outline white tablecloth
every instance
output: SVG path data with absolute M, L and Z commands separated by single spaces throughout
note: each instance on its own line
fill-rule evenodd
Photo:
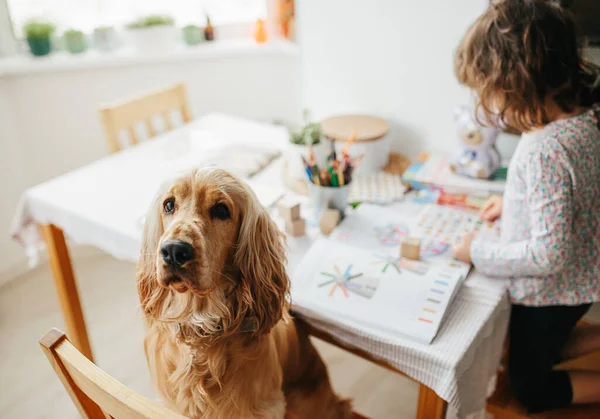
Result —
M 198 143 L 206 140 L 207 147 L 244 141 L 285 146 L 286 133 L 279 128 L 217 114 L 211 114 L 177 130 L 27 190 L 22 197 L 13 225 L 13 236 L 22 243 L 32 258 L 43 244 L 36 230 L 36 223 L 52 223 L 62 228 L 66 236 L 74 243 L 92 245 L 122 260 L 137 261 L 140 247 L 143 217 L 159 184 L 175 167 L 181 169 L 205 161 L 205 153 Z M 332 321 L 296 306 L 295 311 L 317 326 L 329 331 L 342 341 L 365 350 L 386 361 L 431 388 L 441 397 L 449 402 L 449 415 L 461 417 L 483 410 L 490 382 L 494 377 L 500 358 L 510 310 L 503 283 L 472 275 L 457 294 L 437 337 L 430 346 L 403 339 L 386 340 L 375 332 L 344 321 Z M 290 273 L 296 267 L 318 233 L 318 227 L 309 225 L 307 237 L 288 238 Z M 281 162 L 277 162 L 254 178 L 258 182 L 275 186 L 281 185 Z

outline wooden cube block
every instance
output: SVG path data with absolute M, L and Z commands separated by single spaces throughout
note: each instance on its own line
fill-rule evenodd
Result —
M 278 203 L 278 210 L 279 214 L 286 222 L 290 221 L 300 220 L 300 204 L 296 201 L 290 198 L 282 198 Z
M 285 229 L 287 234 L 295 237 L 299 237 L 305 235 L 306 231 L 306 224 L 304 219 L 300 218 L 295 220 L 286 220 L 285 225 Z
M 336 209 L 327 209 L 322 214 L 319 221 L 322 234 L 329 235 L 335 228 L 339 224 L 341 217 L 340 211 Z
M 401 257 L 412 260 L 420 260 L 420 242 L 421 242 L 419 238 L 410 237 L 406 237 L 402 240 L 401 247 Z

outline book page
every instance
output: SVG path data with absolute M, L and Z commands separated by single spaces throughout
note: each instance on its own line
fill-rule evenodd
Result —
M 461 281 L 462 272 L 445 265 L 429 265 L 423 262 L 401 261 L 388 251 L 369 251 L 326 239 L 320 239 L 310 249 L 292 279 L 292 301 L 341 323 L 345 317 L 364 325 L 376 328 L 393 336 L 401 336 L 429 344 L 436 335 L 447 307 Z

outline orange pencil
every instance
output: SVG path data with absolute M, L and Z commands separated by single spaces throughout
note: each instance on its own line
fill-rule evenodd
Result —
M 354 130 L 346 143 L 342 151 L 342 154 L 348 154 L 351 144 L 355 141 L 357 134 L 356 130 Z
M 313 165 L 315 164 L 315 157 L 312 146 L 310 143 L 308 146 L 308 150 L 309 160 L 312 166 Z

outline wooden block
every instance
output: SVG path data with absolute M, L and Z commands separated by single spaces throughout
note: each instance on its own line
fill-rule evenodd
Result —
M 335 209 L 328 209 L 323 212 L 320 218 L 319 223 L 320 221 L 320 229 L 323 235 L 329 235 L 339 223 L 341 218 L 340 210 Z
M 421 242 L 419 238 L 410 237 L 406 237 L 402 240 L 401 247 L 401 257 L 412 260 L 420 260 L 419 253 L 420 255 L 420 242 Z
M 295 221 L 300 219 L 300 204 L 296 201 L 290 198 L 282 198 L 278 203 L 278 211 L 280 216 L 287 222 Z
M 285 229 L 287 234 L 295 237 L 299 237 L 305 235 L 306 229 L 306 224 L 304 219 L 300 218 L 292 221 L 286 220 L 285 225 Z

